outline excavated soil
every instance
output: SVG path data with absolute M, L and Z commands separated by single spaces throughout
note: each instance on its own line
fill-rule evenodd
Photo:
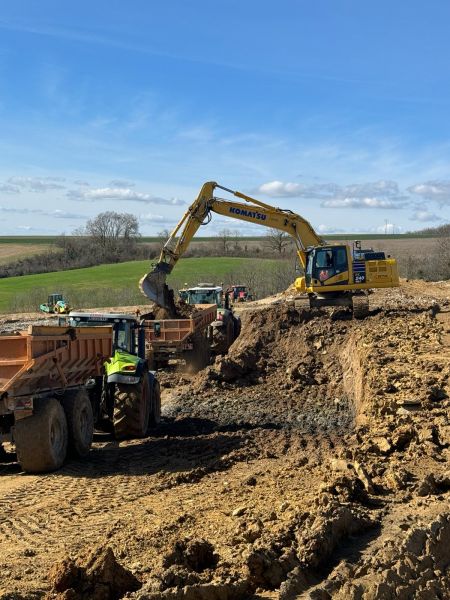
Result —
M 298 314 L 279 299 L 242 306 L 242 333 L 227 355 L 193 377 L 170 370 L 159 372 L 163 393 L 163 422 L 149 439 L 117 442 L 99 433 L 87 461 L 71 461 L 58 472 L 39 476 L 22 474 L 9 445 L 0 461 L 0 598 L 128 598 L 136 600 L 224 600 L 272 598 L 369 599 L 450 598 L 450 399 L 450 308 L 448 283 L 405 282 L 401 289 L 373 293 L 369 318 L 355 322 L 342 310 L 324 310 L 314 314 Z

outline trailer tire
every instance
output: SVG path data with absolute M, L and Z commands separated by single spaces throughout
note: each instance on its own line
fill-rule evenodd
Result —
M 66 415 L 68 427 L 68 450 L 71 455 L 82 458 L 88 455 L 91 447 L 94 430 L 94 420 L 91 402 L 87 393 L 83 388 L 78 390 L 68 391 L 64 395 L 62 402 L 63 407 Z
M 113 426 L 116 439 L 133 438 L 137 438 L 144 437 L 148 432 L 151 404 L 150 391 L 148 375 L 145 371 L 139 382 L 133 385 L 127 384 L 116 384 L 114 403 Z
M 159 381 L 155 378 L 153 378 L 151 409 L 149 419 L 149 426 L 153 427 L 157 426 L 160 422 L 161 416 L 161 404 L 160 385 Z
M 211 349 L 209 340 L 203 332 L 199 332 L 194 335 L 192 341 L 193 345 L 193 349 L 186 352 L 184 357 L 188 366 L 192 372 L 197 372 L 203 369 L 210 364 L 211 356 Z
M 56 398 L 49 398 L 35 402 L 35 411 L 33 415 L 17 421 L 15 427 L 14 436 L 18 461 L 24 470 L 31 473 L 38 473 L 56 470 L 62 466 L 66 457 L 68 442 L 68 428 L 66 416 L 63 408 Z

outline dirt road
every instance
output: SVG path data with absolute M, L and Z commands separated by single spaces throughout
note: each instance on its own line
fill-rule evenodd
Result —
M 56 473 L 37 476 L 22 474 L 13 454 L 6 455 L 0 463 L 0 598 L 121 598 L 128 588 L 128 598 L 228 600 L 242 598 L 448 598 L 450 586 L 450 509 L 449 338 L 450 320 L 449 283 L 406 282 L 401 289 L 374 293 L 370 317 L 362 321 L 350 321 L 342 311 L 325 310 L 312 317 L 294 312 L 282 304 L 247 305 L 242 313 L 242 333 L 227 356 L 193 377 L 179 372 L 161 372 L 164 421 L 149 439 L 118 443 L 100 434 L 87 461 L 72 461 Z M 126 586 L 114 596 L 115 565 L 92 578 L 84 556 L 92 549 L 99 556 L 109 546 L 118 562 L 134 574 L 141 589 Z M 76 563 L 58 564 L 70 555 Z

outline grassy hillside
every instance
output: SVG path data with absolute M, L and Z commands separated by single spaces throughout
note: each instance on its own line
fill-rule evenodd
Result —
M 138 281 L 151 267 L 149 261 L 136 261 L 67 271 L 8 278 L 0 280 L 0 311 L 5 312 L 23 311 L 36 309 L 49 293 L 60 292 L 67 294 L 73 306 L 109 306 L 142 303 L 143 298 L 138 289 Z M 280 261 L 267 259 L 223 258 L 211 258 L 193 258 L 180 260 L 168 280 L 169 284 L 176 288 L 185 284 L 192 285 L 200 281 L 218 283 L 237 275 L 243 267 L 253 270 L 262 266 L 269 271 L 275 271 Z

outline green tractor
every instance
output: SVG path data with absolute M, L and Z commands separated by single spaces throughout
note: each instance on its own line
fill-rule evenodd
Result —
M 42 303 L 40 306 L 40 311 L 53 314 L 66 314 L 70 312 L 71 308 L 68 301 L 64 298 L 62 294 L 58 293 L 49 294 L 47 303 Z
M 241 328 L 241 319 L 234 314 L 229 301 L 229 296 L 223 292 L 223 288 L 209 283 L 199 283 L 198 286 L 179 290 L 179 296 L 182 301 L 189 305 L 200 304 L 217 304 L 217 310 L 216 320 L 211 323 L 209 327 L 209 333 L 211 341 L 211 350 L 215 355 L 227 353 L 228 349 L 239 335 Z
M 104 365 L 104 375 L 91 380 L 86 385 L 93 411 L 93 420 L 97 428 L 113 431 L 116 439 L 145 437 L 149 428 L 158 424 L 160 420 L 160 386 L 154 372 L 149 371 L 145 353 L 144 331 L 134 316 L 123 314 L 107 314 L 72 312 L 68 316 L 60 320 L 60 324 L 68 325 L 75 328 L 84 327 L 113 326 L 113 356 Z

